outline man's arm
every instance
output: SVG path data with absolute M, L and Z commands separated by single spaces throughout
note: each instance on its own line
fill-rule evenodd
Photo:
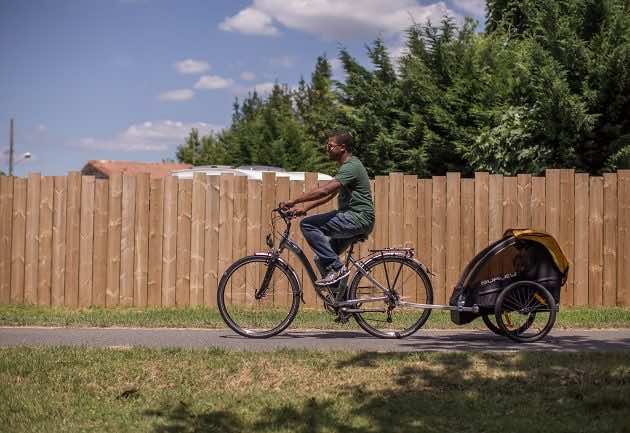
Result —
M 296 199 L 280 203 L 281 207 L 286 208 L 293 208 L 296 204 L 316 201 L 316 204 L 309 206 L 307 210 L 317 206 L 329 200 L 336 195 L 343 185 L 336 179 L 333 179 L 322 186 L 306 193 L 296 198 Z
M 338 191 L 336 191 L 321 199 L 313 201 L 308 204 L 303 206 L 303 211 L 306 212 L 329 201 L 333 198 L 338 194 Z

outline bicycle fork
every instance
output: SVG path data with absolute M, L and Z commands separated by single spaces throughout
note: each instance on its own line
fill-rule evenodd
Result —
M 255 294 L 255 299 L 259 300 L 265 297 L 267 293 L 273 274 L 278 255 L 278 251 L 274 251 L 269 259 L 268 266 L 260 286 Z

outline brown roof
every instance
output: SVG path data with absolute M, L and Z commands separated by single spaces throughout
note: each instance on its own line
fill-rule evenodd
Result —
M 149 173 L 151 178 L 160 178 L 169 175 L 172 171 L 191 168 L 192 164 L 178 163 L 146 162 L 111 160 L 90 160 L 82 169 L 82 175 L 93 175 L 100 178 L 109 178 L 112 174 L 117 173 L 130 174 Z

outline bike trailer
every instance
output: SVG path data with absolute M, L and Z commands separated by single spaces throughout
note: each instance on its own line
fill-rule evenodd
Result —
M 504 288 L 516 281 L 534 281 L 542 285 L 550 292 L 557 304 L 560 300 L 560 291 L 566 280 L 569 267 L 568 261 L 554 237 L 547 233 L 530 229 L 509 229 L 504 234 L 503 238 L 491 244 L 474 257 L 464 270 L 454 290 L 449 302 L 451 306 L 471 307 L 476 304 L 479 308 L 479 313 L 451 310 L 451 320 L 457 324 L 465 324 L 484 314 L 494 314 L 495 301 Z

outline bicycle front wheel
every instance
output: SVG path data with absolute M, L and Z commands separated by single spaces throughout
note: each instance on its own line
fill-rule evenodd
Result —
M 262 255 L 255 255 L 241 258 L 229 267 L 222 276 L 217 292 L 217 303 L 220 314 L 225 322 L 232 330 L 241 335 L 252 338 L 267 338 L 278 334 L 289 326 L 297 314 L 300 300 L 298 283 L 285 265 L 280 262 L 271 263 L 271 257 Z M 261 290 L 262 285 L 266 287 Z
M 349 299 L 358 299 L 357 304 L 353 307 L 355 319 L 361 328 L 372 335 L 382 338 L 401 338 L 409 336 L 418 330 L 426 321 L 431 313 L 431 309 L 420 309 L 404 303 L 433 304 L 433 298 L 432 288 L 429 278 L 418 262 L 405 256 L 393 255 L 388 255 L 368 260 L 364 267 L 371 278 L 392 293 L 394 298 L 374 300 L 386 296 L 381 288 L 366 276 L 358 272 L 352 280 L 349 293 Z

